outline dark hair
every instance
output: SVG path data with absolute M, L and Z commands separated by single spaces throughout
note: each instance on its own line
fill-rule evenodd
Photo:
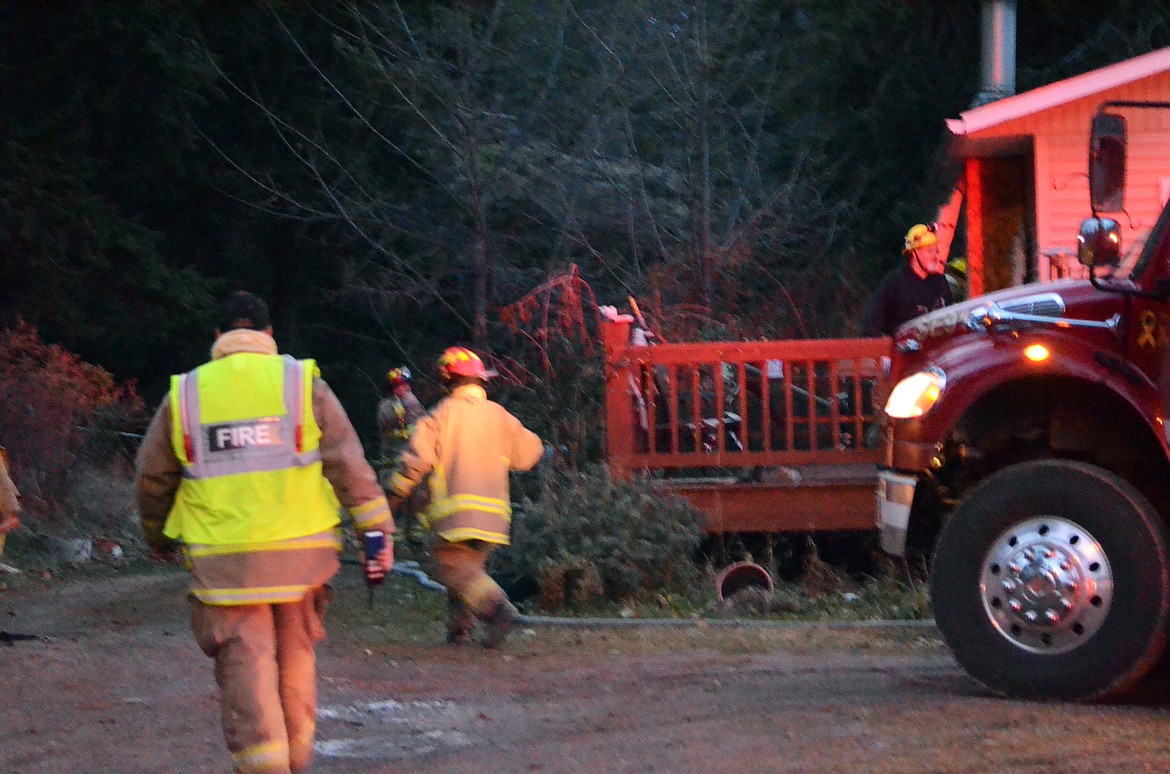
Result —
M 246 329 L 263 330 L 270 326 L 270 319 L 268 306 L 265 301 L 255 294 L 245 291 L 236 291 L 223 302 L 220 312 L 218 327 L 221 332 L 242 328 Z

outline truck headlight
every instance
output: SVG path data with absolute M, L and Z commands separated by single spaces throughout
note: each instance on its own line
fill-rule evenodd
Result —
M 900 380 L 893 389 L 886 403 L 885 411 L 888 416 L 900 419 L 918 417 L 925 414 L 933 407 L 946 385 L 946 374 L 940 369 L 932 367 L 915 373 Z

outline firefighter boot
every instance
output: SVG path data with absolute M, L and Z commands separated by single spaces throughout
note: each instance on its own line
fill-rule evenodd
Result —
M 483 648 L 493 649 L 502 644 L 507 634 L 520 620 L 520 613 L 509 601 L 503 601 L 494 614 L 487 622 L 487 633 L 482 642 Z
M 459 645 L 469 642 L 471 630 L 474 622 L 472 616 L 456 594 L 448 592 L 448 618 L 446 639 L 447 645 Z

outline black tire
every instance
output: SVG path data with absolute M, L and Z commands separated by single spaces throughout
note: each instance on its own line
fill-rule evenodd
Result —
M 969 674 L 996 693 L 1017 698 L 1076 700 L 1095 700 L 1125 689 L 1141 679 L 1157 662 L 1165 648 L 1170 589 L 1166 527 L 1158 513 L 1136 489 L 1113 474 L 1092 465 L 1061 460 L 1023 462 L 998 471 L 972 490 L 943 527 L 936 544 L 930 582 L 935 620 L 954 656 Z

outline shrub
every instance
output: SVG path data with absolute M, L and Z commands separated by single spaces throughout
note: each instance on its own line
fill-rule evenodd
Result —
M 699 513 L 688 501 L 663 494 L 643 482 L 614 481 L 605 466 L 595 466 L 582 471 L 560 471 L 548 478 L 538 501 L 523 499 L 514 516 L 512 546 L 496 555 L 497 566 L 520 585 L 527 583 L 539 586 L 541 608 L 578 608 L 604 602 L 622 602 L 641 599 L 666 592 L 690 590 L 701 574 L 694 557 L 700 542 Z
M 29 508 L 33 499 L 45 501 L 47 506 L 66 498 L 68 478 L 87 451 L 108 453 L 121 437 L 120 431 L 141 424 L 145 409 L 133 386 L 118 386 L 110 373 L 55 345 L 42 343 L 35 327 L 22 323 L 12 329 L 0 329 L 0 442 L 9 452 L 16 481 Z

